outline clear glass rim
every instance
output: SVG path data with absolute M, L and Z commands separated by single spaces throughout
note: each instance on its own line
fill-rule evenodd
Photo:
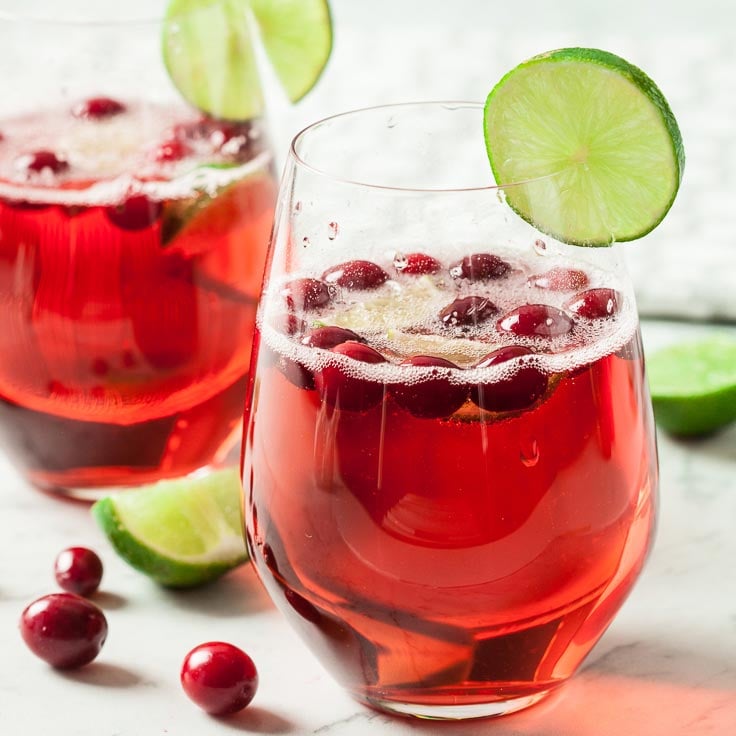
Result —
M 496 192 L 524 186 L 536 181 L 547 179 L 553 175 L 517 182 L 502 184 L 490 184 L 482 186 L 425 188 L 419 187 L 404 187 L 363 182 L 338 175 L 306 161 L 297 151 L 300 142 L 313 130 L 330 122 L 352 116 L 384 110 L 388 111 L 424 107 L 435 107 L 450 110 L 461 108 L 468 108 L 482 111 L 484 107 L 483 103 L 469 101 L 429 100 L 376 105 L 354 109 L 332 115 L 318 120 L 301 129 L 293 138 L 290 147 L 289 154 L 299 167 L 333 182 L 341 184 L 375 190 L 422 194 L 428 194 L 482 192 Z M 493 177 L 489 163 L 489 178 Z M 479 136 L 483 133 L 479 127 Z
M 0 9 L 0 24 L 5 24 L 41 26 L 56 26 L 86 28 L 111 28 L 161 24 L 164 20 L 163 13 L 137 14 L 103 17 L 85 17 L 81 15 L 74 15 L 64 14 L 63 7 L 58 7 L 45 12 Z

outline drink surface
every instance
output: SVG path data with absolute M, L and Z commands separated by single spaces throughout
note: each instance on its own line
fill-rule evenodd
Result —
M 191 110 L 96 98 L 69 109 L 47 111 L 0 122 L 0 341 L 0 437 L 14 460 L 40 485 L 76 487 L 127 484 L 185 473 L 209 463 L 238 425 L 250 355 L 256 307 L 275 194 L 268 153 L 257 123 L 234 124 L 199 118 Z
M 257 567 L 274 599 L 337 678 L 360 699 L 375 702 L 468 705 L 544 693 L 571 675 L 599 638 L 633 585 L 651 541 L 656 483 L 656 455 L 633 299 L 609 274 L 551 257 L 541 261 L 493 250 L 448 262 L 424 263 L 417 253 L 370 265 L 347 263 L 270 286 L 262 308 L 255 384 L 244 445 L 244 473 L 249 540 Z

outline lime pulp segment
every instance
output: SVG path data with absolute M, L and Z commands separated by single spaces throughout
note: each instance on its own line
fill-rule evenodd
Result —
M 509 72 L 488 95 L 484 113 L 484 126 L 488 155 L 497 184 L 505 187 L 507 202 L 523 218 L 547 234 L 570 244 L 598 246 L 637 239 L 656 227 L 672 205 L 679 186 L 684 166 L 684 151 L 677 122 L 660 90 L 644 72 L 616 55 L 596 49 L 570 48 L 553 51 L 530 59 Z
M 659 351 L 648 357 L 647 366 L 656 420 L 661 427 L 672 434 L 683 436 L 694 436 L 708 434 L 736 420 L 736 339 L 718 335 L 695 342 L 675 345 Z
M 247 560 L 241 521 L 241 487 L 238 473 L 232 468 L 202 477 L 165 481 L 137 490 L 126 491 L 116 496 L 104 498 L 93 506 L 92 512 L 118 554 L 132 566 L 164 586 L 187 587 L 210 581 Z
M 263 115 L 263 96 L 253 40 L 254 34 L 259 36 L 267 56 L 290 99 L 296 101 L 305 95 L 314 85 L 323 71 L 331 52 L 332 42 L 331 16 L 326 0 L 170 0 L 164 24 L 163 47 L 164 62 L 171 80 L 186 100 L 206 113 L 222 119 L 245 120 Z

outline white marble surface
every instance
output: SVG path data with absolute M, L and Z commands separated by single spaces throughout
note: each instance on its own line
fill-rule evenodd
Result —
M 736 724 L 736 427 L 711 439 L 686 444 L 660 437 L 662 478 L 660 526 L 654 552 L 638 586 L 582 670 L 558 695 L 526 712 L 493 721 L 458 724 L 434 724 L 393 719 L 362 708 L 347 698 L 294 636 L 267 599 L 250 568 L 241 568 L 213 586 L 186 593 L 163 592 L 117 559 L 98 532 L 85 505 L 58 501 L 29 488 L 0 460 L 0 735 L 5 736 L 135 736 L 251 733 L 262 734 L 403 735 L 576 736 L 733 736 Z M 101 551 L 107 568 L 102 591 L 97 600 L 107 613 L 111 634 L 97 662 L 68 675 L 55 672 L 27 652 L 16 628 L 22 608 L 37 596 L 55 591 L 51 565 L 58 550 L 72 544 L 89 545 Z M 213 638 L 231 641 L 250 651 L 261 672 L 261 687 L 251 707 L 230 720 L 215 720 L 198 711 L 181 692 L 177 676 L 183 656 L 194 645 Z M 647 349 L 708 328 L 659 323 L 644 325 Z

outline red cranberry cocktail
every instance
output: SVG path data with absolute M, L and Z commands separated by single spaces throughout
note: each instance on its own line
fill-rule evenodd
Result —
M 18 46 L 19 94 L 7 98 L 0 111 L 0 386 L 0 444 L 29 480 L 39 486 L 84 496 L 102 489 L 183 475 L 211 464 L 228 451 L 240 424 L 255 321 L 256 306 L 275 195 L 269 151 L 261 121 L 221 121 L 186 106 L 165 77 L 160 47 L 160 23 L 84 24 L 15 20 L 2 22 L 2 36 Z M 58 50 L 56 62 L 41 69 L 47 44 Z
M 245 432 L 243 473 L 250 549 L 259 573 L 276 604 L 336 679 L 357 699 L 383 709 L 420 716 L 454 718 L 505 713 L 531 704 L 569 678 L 608 626 L 637 578 L 652 540 L 657 479 L 656 452 L 633 294 L 615 251 L 595 252 L 564 246 L 520 221 L 463 154 L 479 112 L 477 106 L 405 105 L 347 114 L 310 127 L 293 142 L 260 313 Z

